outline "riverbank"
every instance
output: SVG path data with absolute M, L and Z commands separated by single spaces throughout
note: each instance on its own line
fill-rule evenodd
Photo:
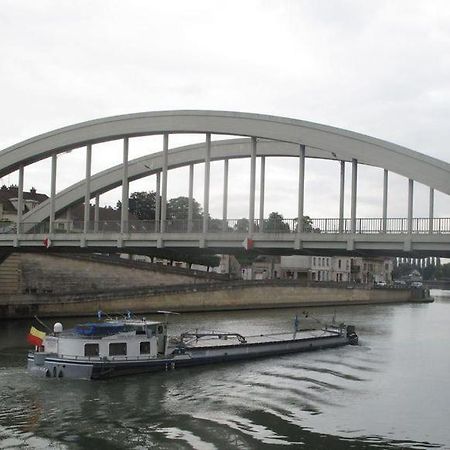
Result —
M 36 315 L 43 317 L 88 316 L 95 315 L 99 309 L 106 312 L 118 312 L 130 310 L 136 313 L 149 313 L 161 310 L 168 310 L 180 312 L 237 310 L 319 306 L 332 306 L 432 301 L 425 290 L 417 289 L 376 289 L 363 286 L 316 285 L 293 283 L 242 282 L 191 286 L 193 285 L 183 285 L 146 289 L 142 288 L 138 289 L 88 294 L 60 295 L 44 295 L 22 294 L 3 296 L 0 300 L 0 319 L 30 318 Z

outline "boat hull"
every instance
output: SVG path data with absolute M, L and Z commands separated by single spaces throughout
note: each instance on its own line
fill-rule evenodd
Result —
M 41 354 L 31 352 L 28 357 L 28 369 L 34 374 L 54 378 L 89 379 L 96 380 L 132 374 L 173 370 L 186 367 L 248 360 L 258 358 L 276 356 L 294 353 L 311 351 L 342 346 L 354 343 L 347 335 L 335 333 L 337 334 L 328 336 L 303 339 L 294 339 L 282 341 L 215 346 L 197 347 L 186 347 L 181 354 L 174 354 L 170 356 L 153 358 L 144 360 L 140 359 L 132 360 L 72 360 L 65 358 L 59 358 L 55 355 Z

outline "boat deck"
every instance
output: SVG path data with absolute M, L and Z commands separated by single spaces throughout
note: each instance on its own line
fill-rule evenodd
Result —
M 280 342 L 287 342 L 295 340 L 303 340 L 330 337 L 335 337 L 338 333 L 338 331 L 330 330 L 321 330 L 315 329 L 313 330 L 303 330 L 296 333 L 276 333 L 245 336 L 244 335 L 246 342 L 240 342 L 237 337 L 233 336 L 231 337 L 224 334 L 222 338 L 216 337 L 203 337 L 196 339 L 193 337 L 184 341 L 187 348 L 198 348 L 245 345 Z

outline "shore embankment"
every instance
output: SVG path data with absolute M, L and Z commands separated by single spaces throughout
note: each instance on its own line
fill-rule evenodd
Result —
M 130 310 L 136 313 L 149 313 L 161 310 L 168 310 L 182 312 L 257 309 L 291 307 L 331 306 L 432 301 L 426 290 L 412 289 L 376 288 L 358 285 L 347 285 L 335 283 L 311 283 L 275 280 L 264 281 L 190 284 L 168 286 L 115 290 L 92 293 L 84 293 L 57 295 L 53 294 L 11 294 L 0 297 L 0 319 L 30 318 L 36 315 L 44 317 L 85 316 L 95 315 L 98 310 L 117 313 Z

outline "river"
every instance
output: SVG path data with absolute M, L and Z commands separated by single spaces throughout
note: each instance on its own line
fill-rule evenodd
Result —
M 177 370 L 158 374 L 133 376 L 96 382 L 32 378 L 25 370 L 27 349 L 25 339 L 31 321 L 0 322 L 0 448 L 113 449 L 274 449 L 278 448 L 329 449 L 393 449 L 450 448 L 450 356 L 450 292 L 436 291 L 434 304 L 401 304 L 328 308 L 307 308 L 311 316 L 300 323 L 306 327 L 316 318 L 330 321 L 335 310 L 339 321 L 356 324 L 361 345 L 231 364 Z M 195 328 L 236 331 L 245 335 L 283 330 L 292 326 L 296 309 L 184 314 L 171 319 L 172 332 Z M 76 323 L 76 319 L 62 319 L 65 328 Z

